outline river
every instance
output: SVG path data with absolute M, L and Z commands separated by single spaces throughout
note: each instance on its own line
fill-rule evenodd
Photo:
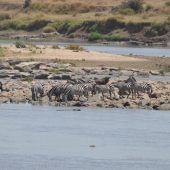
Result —
M 73 108 L 66 108 L 43 106 L 34 106 L 27 104 L 12 105 L 4 104 L 0 104 L 0 169 L 3 170 L 114 170 L 170 170 L 170 113 L 163 111 L 131 110 L 121 109 L 83 108 L 79 111 Z
M 90 51 L 100 52 L 107 53 L 125 55 L 140 55 L 150 57 L 148 56 L 157 57 L 170 57 L 170 48 L 162 47 L 140 47 L 116 46 L 106 45 L 102 44 L 84 43 L 74 43 L 81 46 Z M 67 46 L 70 44 L 74 44 L 72 43 L 66 43 L 50 41 L 28 41 L 26 42 L 38 45 L 52 45 Z M 15 44 L 15 42 L 14 40 L 8 41 L 10 40 L 0 40 L 0 45 L 8 45 Z

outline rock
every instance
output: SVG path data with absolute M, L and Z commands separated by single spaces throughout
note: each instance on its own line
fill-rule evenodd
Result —
M 148 73 L 150 72 L 140 71 L 138 73 L 137 71 L 137 76 L 144 77 L 149 77 L 150 74 Z
M 39 66 L 43 63 L 37 62 L 22 62 L 19 64 L 15 65 L 15 69 L 16 69 L 23 72 L 30 72 L 35 69 L 36 70 L 37 70 L 41 67 Z
M 48 79 L 49 73 L 48 73 L 44 71 L 39 71 L 41 72 L 36 73 L 34 77 L 36 79 Z
M 21 63 L 23 61 L 19 60 L 7 60 L 7 62 L 11 65 L 16 65 Z
M 59 71 L 62 72 L 72 72 L 72 70 L 67 68 L 60 68 Z
M 22 78 L 30 77 L 33 76 L 29 73 L 23 72 L 17 72 L 19 73 L 15 73 L 11 78 L 13 79 Z
M 48 79 L 55 80 L 61 80 L 62 79 L 61 75 L 52 74 L 48 76 Z
M 19 71 L 22 72 L 27 72 L 31 73 L 32 71 L 31 67 L 27 66 L 23 67 L 15 66 L 14 68 Z
M 123 103 L 123 106 L 126 107 L 130 106 L 131 105 L 129 101 L 125 101 L 127 102 Z
M 9 63 L 7 62 L 2 62 L 4 63 L 0 63 L 0 70 L 4 69 L 9 70 L 11 69 L 11 67 Z
M 157 104 L 155 104 L 151 107 L 155 110 L 159 110 L 159 105 Z
M 150 97 L 153 98 L 160 98 L 161 97 L 161 93 L 152 93 Z
M 151 103 L 150 100 L 144 99 L 143 100 L 139 102 L 139 105 L 143 107 L 148 106 L 150 106 Z
M 121 69 L 113 67 L 108 70 L 110 71 L 119 71 Z
M 170 110 L 170 104 L 163 104 L 159 106 L 159 110 L 166 110 L 166 111 Z
M 61 76 L 62 78 L 62 80 L 71 80 L 71 78 L 72 80 L 71 75 L 67 75 L 65 74 Z
M 0 70 L 0 78 L 5 78 L 10 77 L 10 76 L 6 70 Z
M 155 71 L 151 70 L 150 73 L 152 75 L 159 75 L 161 74 L 157 71 Z
M 79 107 L 84 107 L 88 105 L 82 102 L 78 101 L 78 102 L 72 104 L 72 106 Z

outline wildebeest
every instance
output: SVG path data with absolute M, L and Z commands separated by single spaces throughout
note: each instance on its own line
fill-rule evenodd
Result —
M 40 83 L 37 83 L 31 87 L 32 96 L 32 100 L 36 101 L 41 97 L 43 97 L 44 93 L 44 84 L 43 84 L 39 82 Z
M 95 82 L 97 85 L 104 85 L 108 83 L 110 79 L 110 77 L 105 77 L 101 79 L 96 79 Z

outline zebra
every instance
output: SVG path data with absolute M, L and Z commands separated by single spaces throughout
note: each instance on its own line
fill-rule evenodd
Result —
M 62 96 L 62 100 L 66 102 L 70 95 L 71 96 L 73 100 L 75 96 L 78 96 L 77 100 L 79 100 L 81 96 L 85 96 L 87 99 L 88 101 L 89 93 L 93 94 L 92 95 L 92 97 L 95 93 L 95 84 L 96 86 L 95 82 L 88 81 L 91 83 L 85 83 L 81 82 L 76 84 L 74 84 L 71 86 L 70 86 L 67 88 L 66 89 L 63 93 Z
M 0 82 L 0 90 L 2 93 L 3 89 L 3 85 L 1 81 Z
M 39 97 L 43 97 L 44 93 L 44 84 L 43 84 L 39 82 L 40 83 L 37 83 L 31 87 L 32 96 L 32 100 L 37 101 Z
M 71 85 L 73 84 L 66 82 L 68 83 L 62 84 L 58 84 L 50 89 L 48 93 L 47 94 L 47 95 L 49 99 L 49 101 L 52 101 L 52 96 L 55 96 L 55 101 L 57 98 L 60 102 L 61 98 L 61 94 L 62 96 L 65 92 L 66 94 L 67 88 L 68 88 L 74 85 Z
M 119 94 L 121 95 L 125 93 L 126 92 L 128 92 L 127 98 L 129 98 L 130 94 L 132 94 L 132 98 L 134 98 L 134 93 L 136 97 L 136 92 L 135 91 L 137 90 L 133 89 L 136 87 L 130 82 L 127 83 L 119 83 L 113 84 L 114 86 L 115 87 L 119 89 Z
M 115 88 L 113 84 L 108 84 L 104 85 L 96 85 L 95 88 L 95 92 L 98 93 L 102 93 L 103 99 L 104 101 L 104 93 L 109 93 L 110 97 L 111 98 L 112 98 L 112 94 L 114 94 L 114 98 L 116 96 L 115 92 Z
M 87 84 L 82 83 L 84 84 L 75 84 L 71 86 L 67 87 L 67 88 L 64 92 L 62 96 L 62 100 L 67 102 L 69 96 L 73 96 L 71 97 L 75 98 L 73 97 L 78 96 L 78 100 L 77 98 L 78 101 L 80 97 L 84 95 L 84 96 L 88 98 L 88 89 L 86 85 Z
M 151 84 L 147 83 L 137 83 L 136 86 L 136 90 L 139 97 L 139 92 L 146 93 L 147 93 L 149 97 L 150 97 L 153 92 L 153 89 Z

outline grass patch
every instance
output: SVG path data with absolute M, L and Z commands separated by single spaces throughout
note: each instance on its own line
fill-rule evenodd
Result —
M 108 40 L 109 41 L 125 41 L 129 40 L 129 34 L 125 31 L 121 29 L 118 29 L 109 34 L 105 36 L 104 35 L 104 39 Z
M 52 48 L 53 49 L 59 49 L 61 48 L 57 45 L 53 45 Z
M 5 56 L 7 49 L 3 47 L 0 46 L 0 57 L 5 57 Z
M 85 51 L 85 49 L 84 48 L 79 46 L 80 45 L 73 44 L 71 44 L 67 47 L 65 48 L 70 50 L 77 51 Z
M 29 76 L 27 77 L 25 77 L 21 79 L 21 81 L 32 82 L 33 81 L 33 77 Z
M 61 71 L 57 68 L 52 68 L 48 71 L 55 74 L 59 74 L 60 72 Z

